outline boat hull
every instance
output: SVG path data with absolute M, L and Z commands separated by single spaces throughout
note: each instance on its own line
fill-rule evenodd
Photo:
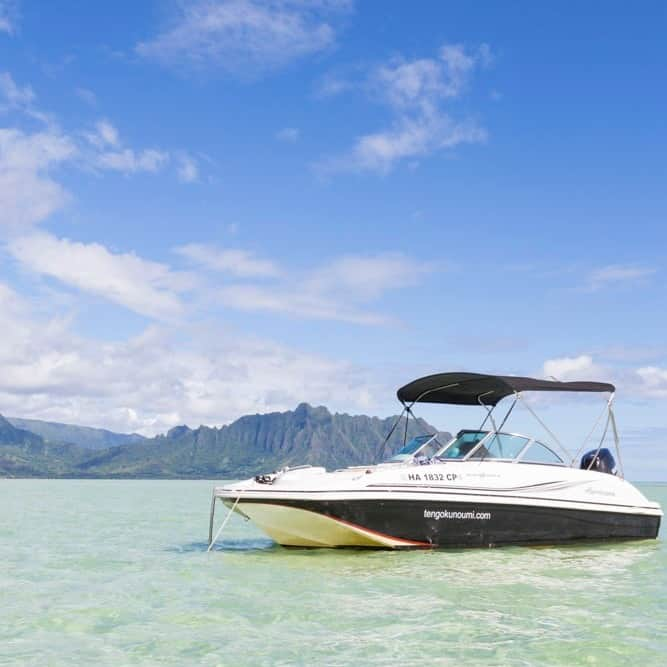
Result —
M 484 547 L 526 544 L 552 544 L 572 542 L 656 538 L 660 525 L 660 516 L 642 513 L 501 503 L 416 499 L 360 499 L 242 498 L 235 510 L 250 519 L 280 545 L 307 547 L 364 547 L 379 548 Z M 232 506 L 232 499 L 225 499 L 227 505 Z

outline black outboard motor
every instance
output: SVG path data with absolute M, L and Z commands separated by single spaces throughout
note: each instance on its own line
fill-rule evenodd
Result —
M 581 460 L 580 469 L 588 469 L 611 474 L 616 474 L 615 467 L 615 460 L 608 448 L 602 448 L 599 450 L 592 450 L 584 454 Z

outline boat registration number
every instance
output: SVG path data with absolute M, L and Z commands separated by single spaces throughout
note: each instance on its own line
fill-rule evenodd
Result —
M 407 476 L 408 481 L 426 481 L 430 482 L 435 481 L 455 481 L 458 476 L 456 473 L 409 473 Z

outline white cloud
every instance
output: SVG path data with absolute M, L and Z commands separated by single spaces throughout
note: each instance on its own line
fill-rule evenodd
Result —
M 387 172 L 399 161 L 406 158 L 416 158 L 430 154 L 438 150 L 455 147 L 460 144 L 485 142 L 487 135 L 486 130 L 472 121 L 458 123 L 446 114 L 438 114 L 424 113 L 414 118 L 406 117 L 400 118 L 391 129 L 381 132 L 362 136 L 358 138 L 351 152 L 346 156 L 332 160 L 325 164 L 325 170 L 363 170 Z
M 101 119 L 95 124 L 95 128 L 93 132 L 88 132 L 84 134 L 85 138 L 95 147 L 101 150 L 108 147 L 116 147 L 120 145 L 119 133 L 116 127 L 107 119 Z
M 18 227 L 31 225 L 42 221 L 64 205 L 68 199 L 66 191 L 50 176 L 53 168 L 73 158 L 77 152 L 75 145 L 69 138 L 53 130 L 28 134 L 15 129 L 0 129 L 0 200 L 2 204 L 0 211 L 0 224 Z
M 123 431 L 139 431 L 146 434 L 162 432 L 177 424 L 221 424 L 248 413 L 293 409 L 301 401 L 325 404 L 333 408 L 366 411 L 378 394 L 376 380 L 370 381 L 365 372 L 345 362 L 303 353 L 270 341 L 251 337 L 208 324 L 197 328 L 211 333 L 204 338 L 183 339 L 182 332 L 171 333 L 165 328 L 152 326 L 139 335 L 116 342 L 101 342 L 75 335 L 66 319 L 37 318 L 12 290 L 0 283 L 0 319 L 3 323 L 3 344 L 0 348 L 0 403 L 4 415 L 28 417 L 105 427 Z
M 40 223 L 59 210 L 69 201 L 69 195 L 55 177 L 56 168 L 66 165 L 87 165 L 129 173 L 141 171 L 156 172 L 170 160 L 168 153 L 152 149 L 137 151 L 121 147 L 117 130 L 108 120 L 101 120 L 96 124 L 94 132 L 83 133 L 88 145 L 78 137 L 64 134 L 41 112 L 32 108 L 34 94 L 31 88 L 18 86 L 9 74 L 0 74 L 0 93 L 11 107 L 19 109 L 27 115 L 47 124 L 46 129 L 30 133 L 14 128 L 0 128 L 0 225 L 18 228 Z
M 574 357 L 564 357 L 548 360 L 544 363 L 543 372 L 545 377 L 554 377 L 560 381 L 581 380 L 599 380 L 612 382 L 623 395 L 635 399 L 662 399 L 667 398 L 667 369 L 655 365 L 651 366 L 632 367 L 626 364 L 619 365 L 606 362 L 596 362 L 591 355 L 584 354 Z
M 15 128 L 0 128 L 0 225 L 18 228 L 38 224 L 65 206 L 70 196 L 54 175 L 57 169 L 66 165 L 87 166 L 118 171 L 128 174 L 142 171 L 157 172 L 170 160 L 167 152 L 154 149 L 138 151 L 122 147 L 116 128 L 108 120 L 100 120 L 93 131 L 82 134 L 86 141 L 82 141 L 80 137 L 63 134 L 54 124 L 48 124 L 45 130 L 27 133 Z M 27 105 L 24 110 L 28 115 L 44 120 L 45 116 L 29 107 L 34 98 L 31 88 L 19 88 L 10 77 L 0 76 L 0 90 L 12 105 Z
M 155 149 L 148 149 L 137 151 L 133 149 L 126 148 L 120 150 L 103 152 L 98 155 L 95 163 L 97 167 L 121 172 L 127 174 L 141 172 L 156 172 L 168 163 L 169 159 L 169 153 Z
M 335 259 L 328 264 L 305 274 L 293 274 L 274 284 L 266 286 L 243 284 L 222 286 L 216 290 L 217 298 L 224 305 L 242 310 L 273 312 L 307 318 L 343 321 L 364 325 L 384 325 L 396 322 L 391 318 L 368 309 L 368 304 L 389 290 L 415 285 L 427 273 L 436 268 L 427 262 L 418 262 L 398 253 L 381 255 L 355 256 L 351 255 Z
M 544 377 L 555 379 L 559 381 L 592 380 L 597 380 L 599 374 L 603 372 L 599 367 L 594 364 L 591 356 L 587 355 L 582 355 L 575 357 L 565 357 L 557 358 L 545 361 L 543 368 Z
M 167 152 L 155 149 L 136 150 L 124 147 L 117 129 L 108 119 L 101 119 L 95 125 L 94 131 L 84 133 L 84 137 L 95 150 L 93 154 L 89 156 L 89 161 L 98 168 L 121 172 L 127 174 L 139 172 L 156 172 L 166 165 L 170 158 Z
M 11 35 L 15 32 L 16 26 L 16 6 L 14 0 L 0 0 L 0 32 L 4 32 Z
M 191 243 L 174 249 L 178 254 L 207 269 L 233 275 L 239 277 L 274 277 L 280 275 L 281 271 L 274 262 L 256 257 L 250 252 L 239 249 L 226 249 L 204 244 Z
M 140 150 L 124 147 L 119 131 L 111 122 L 105 119 L 101 119 L 95 125 L 94 131 L 82 134 L 90 145 L 94 148 L 94 152 L 88 156 L 88 160 L 94 167 L 129 174 L 141 172 L 150 172 L 154 173 L 162 169 L 170 160 L 170 154 L 166 151 L 153 148 Z
M 179 166 L 177 171 L 179 180 L 184 183 L 192 183 L 197 181 L 199 177 L 199 170 L 197 162 L 191 157 L 187 155 L 182 155 L 179 159 Z
M 35 94 L 30 86 L 21 87 L 17 85 L 11 75 L 7 72 L 0 72 L 0 93 L 7 101 L 11 107 L 19 107 L 31 104 L 35 98 Z
M 371 92 L 374 98 L 389 106 L 396 116 L 390 128 L 358 137 L 350 150 L 342 155 L 322 161 L 317 167 L 324 173 L 340 171 L 369 171 L 388 172 L 401 160 L 418 158 L 465 143 L 479 143 L 486 140 L 487 131 L 471 118 L 457 120 L 445 110 L 445 104 L 465 93 L 475 70 L 489 64 L 491 58 L 488 46 L 484 45 L 474 50 L 467 50 L 460 44 L 444 44 L 436 57 L 408 61 L 399 58 L 375 68 L 362 87 Z M 345 87 L 339 83 L 333 92 L 354 86 L 348 82 Z
M 226 306 L 240 310 L 276 313 L 310 319 L 332 320 L 362 325 L 384 325 L 392 323 L 392 319 L 381 314 L 359 309 L 344 301 L 313 292 L 299 291 L 299 285 L 271 287 L 265 287 L 257 285 L 241 284 L 223 287 L 216 291 L 217 299 Z
M 654 268 L 629 265 L 609 265 L 590 272 L 587 282 L 587 288 L 591 291 L 596 291 L 612 285 L 634 283 L 641 282 L 656 272 Z
M 193 278 L 187 274 L 175 272 L 163 264 L 146 260 L 129 253 L 121 254 L 111 252 L 100 243 L 85 244 L 57 238 L 49 234 L 41 233 L 12 239 L 8 247 L 12 255 L 25 267 L 36 273 L 53 277 L 65 284 L 106 299 L 148 317 L 171 320 L 182 314 L 183 306 L 179 294 L 194 288 Z
M 455 98 L 460 97 L 468 86 L 473 72 L 478 67 L 487 65 L 490 57 L 488 45 L 484 45 L 473 51 L 467 51 L 462 44 L 446 44 L 441 47 L 438 58 L 409 61 L 400 60 L 378 67 L 371 80 L 379 95 L 384 96 L 390 104 L 398 108 L 431 107 L 440 99 Z
M 34 92 L 30 86 L 21 86 L 16 83 L 10 73 L 3 71 L 0 75 L 0 112 L 10 111 L 18 111 L 54 130 L 55 124 L 49 115 L 35 108 L 33 103 L 36 97 Z
M 287 127 L 282 129 L 276 133 L 276 139 L 283 142 L 292 143 L 296 142 L 299 138 L 300 134 L 299 128 Z
M 642 382 L 644 394 L 654 398 L 662 399 L 667 398 L 667 369 L 654 366 L 646 366 L 638 369 L 636 372 Z
M 153 39 L 137 45 L 136 50 L 141 55 L 168 65 L 214 66 L 230 73 L 242 74 L 280 67 L 303 56 L 324 50 L 332 46 L 335 39 L 335 30 L 325 18 L 335 12 L 349 8 L 350 2 L 332 0 L 316 2 L 296 0 L 198 0 L 192 3 L 180 5 L 178 15 L 172 26 Z
M 427 274 L 436 268 L 431 262 L 417 261 L 400 253 L 387 253 L 376 255 L 349 255 L 337 258 L 315 272 L 304 281 L 305 288 L 318 294 L 331 294 L 340 293 L 355 300 L 366 300 L 376 298 L 387 290 L 414 286 Z

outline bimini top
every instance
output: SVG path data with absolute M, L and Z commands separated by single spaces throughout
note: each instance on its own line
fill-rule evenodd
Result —
M 398 399 L 404 403 L 424 402 L 429 403 L 442 403 L 462 405 L 479 405 L 481 400 L 482 404 L 494 406 L 505 397 L 521 391 L 609 392 L 615 392 L 615 386 L 608 383 L 581 381 L 563 382 L 514 376 L 505 376 L 460 372 L 433 374 L 415 380 L 399 389 L 397 393 Z

